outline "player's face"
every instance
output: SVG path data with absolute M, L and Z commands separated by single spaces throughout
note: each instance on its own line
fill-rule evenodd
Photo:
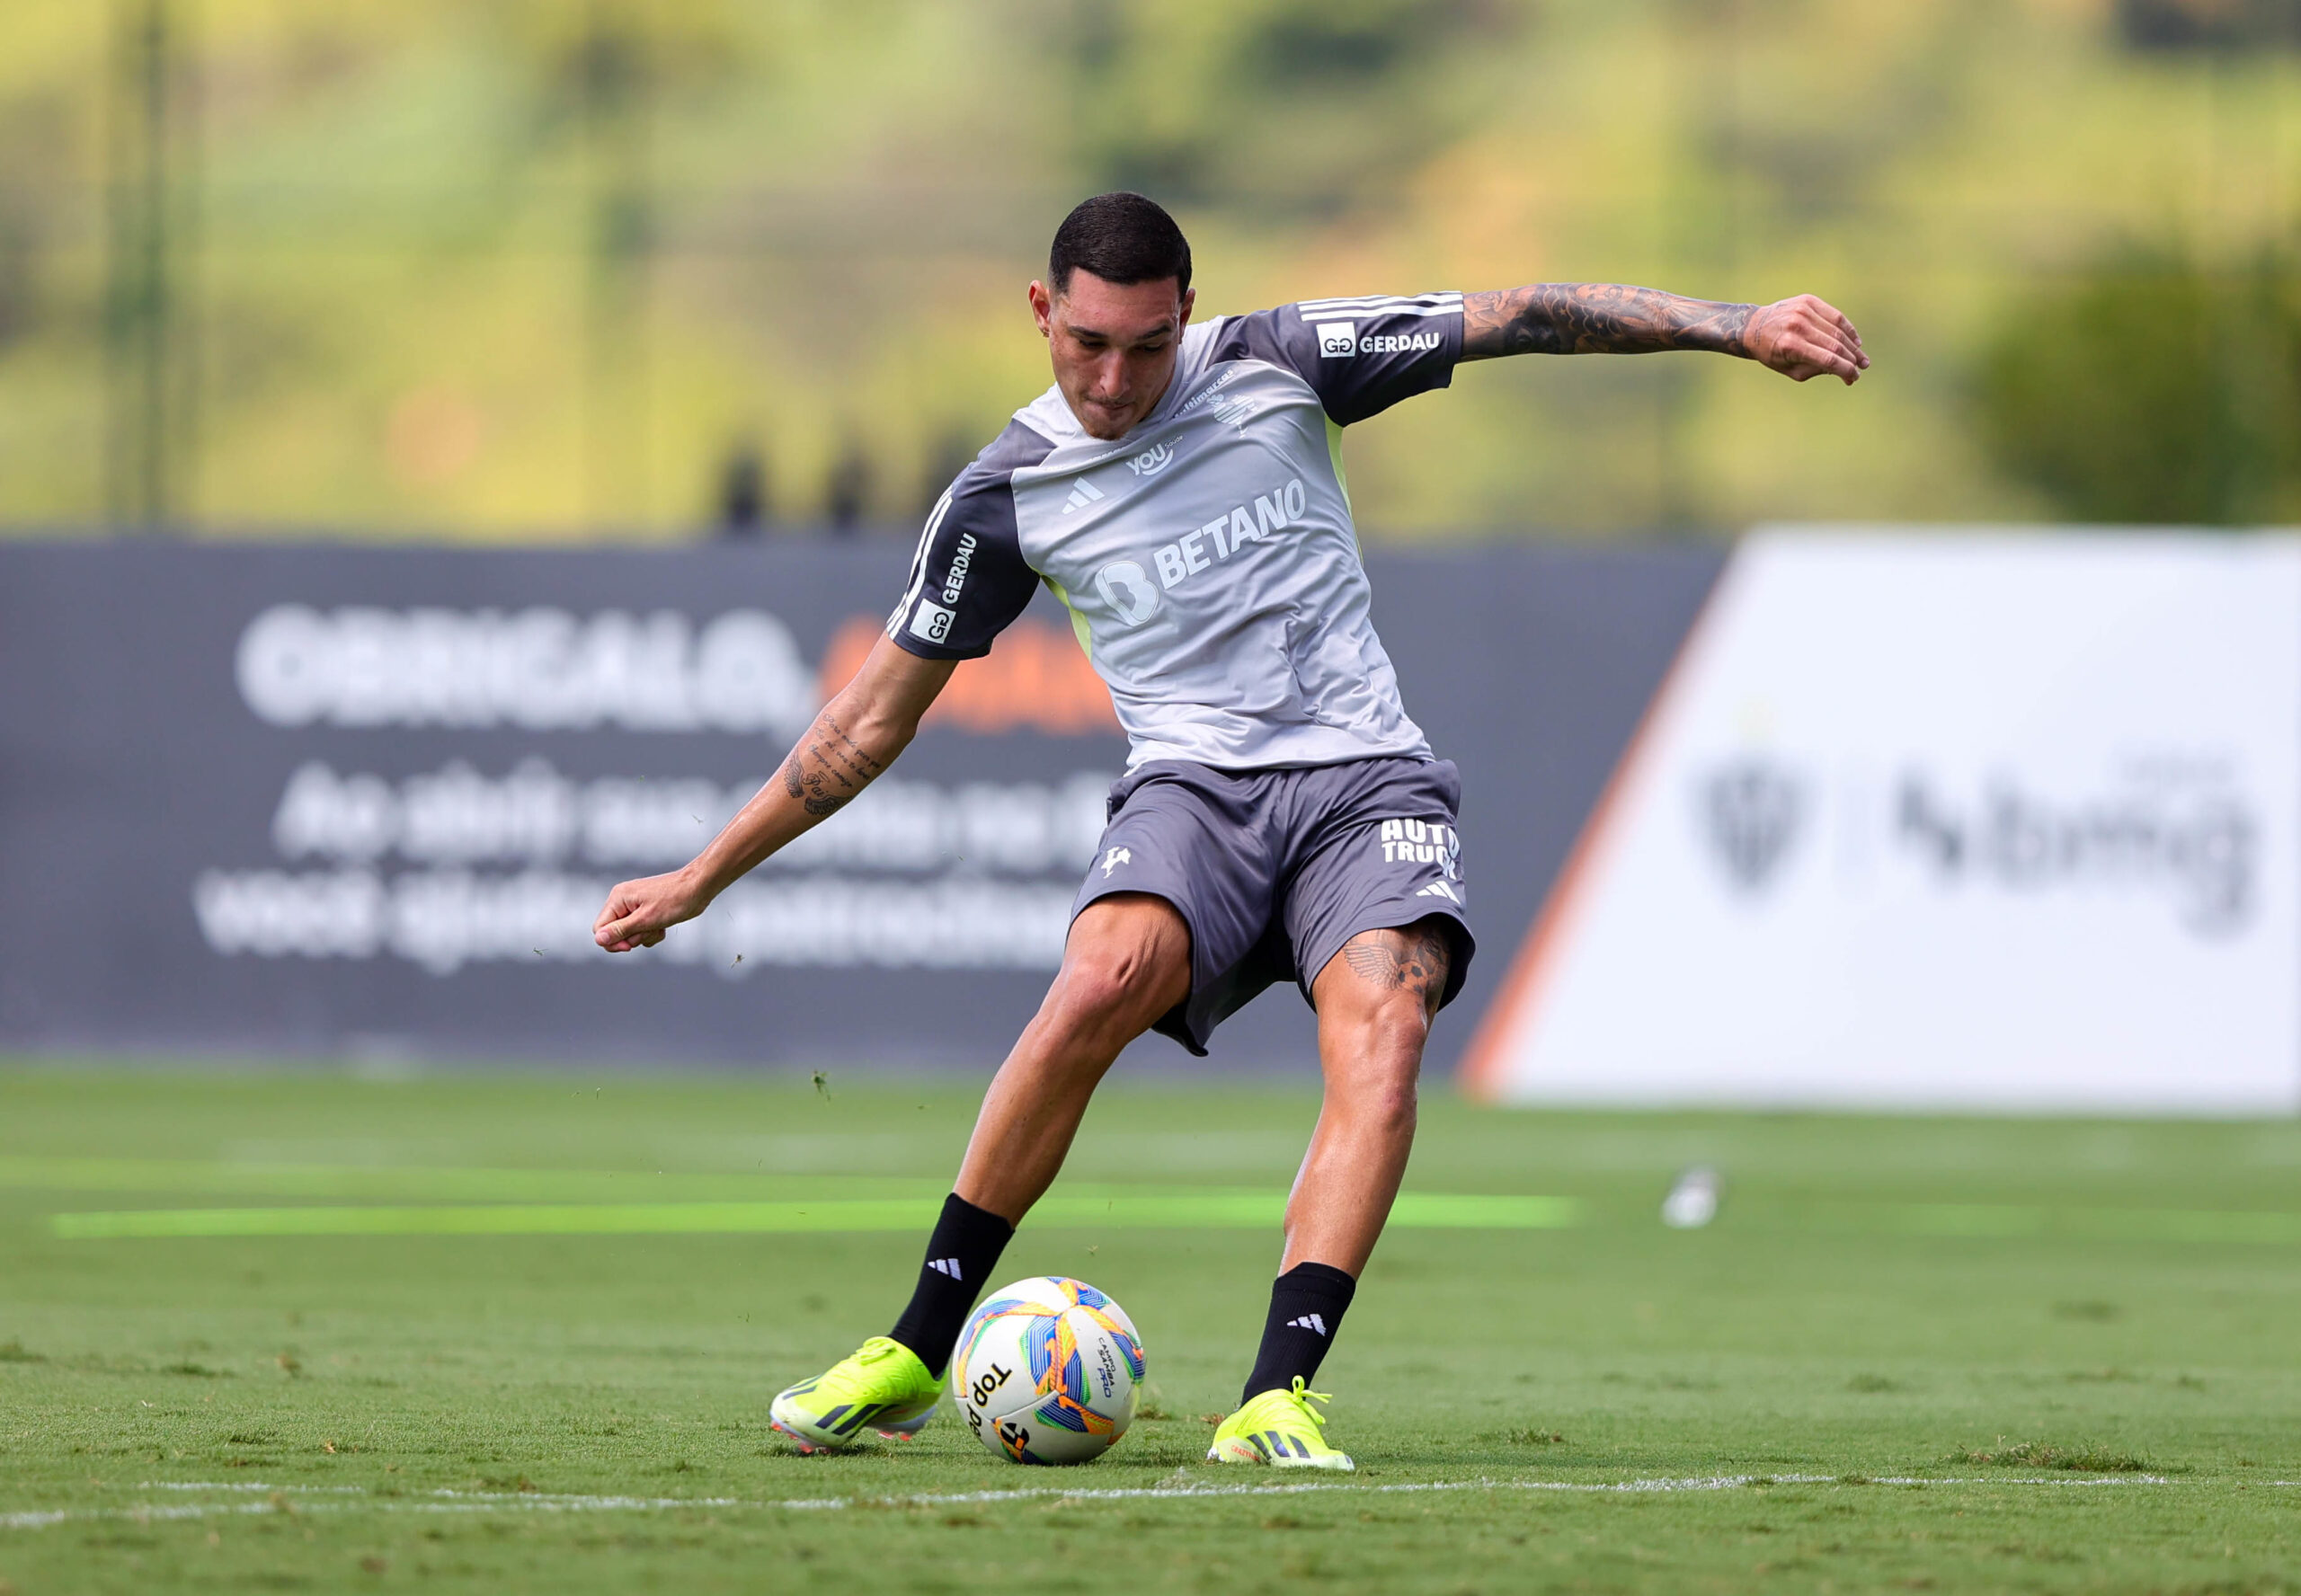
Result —
M 1053 296 L 1041 281 L 1030 284 L 1029 297 L 1040 331 L 1048 340 L 1057 385 L 1088 434 L 1105 440 L 1122 438 L 1159 403 L 1172 379 L 1180 338 L 1195 300 L 1193 291 L 1178 291 L 1175 279 L 1130 285 L 1113 284 L 1083 270 L 1074 270 L 1065 292 Z

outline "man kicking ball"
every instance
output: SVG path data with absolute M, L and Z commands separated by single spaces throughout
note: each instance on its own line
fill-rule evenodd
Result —
M 774 1400 L 772 1423 L 805 1451 L 915 1432 L 931 1414 L 963 1322 L 1019 1222 L 1056 1176 L 1097 1084 L 1128 1042 L 1154 1028 L 1201 1055 L 1216 1024 L 1275 981 L 1292 978 L 1316 1010 L 1325 1099 L 1285 1213 L 1283 1264 L 1241 1405 L 1216 1431 L 1210 1459 L 1349 1470 L 1309 1391 L 1398 1193 L 1414 1136 L 1419 1063 L 1431 1019 L 1460 990 L 1470 956 L 1455 766 L 1433 758 L 1376 635 L 1338 454 L 1340 430 L 1449 380 L 1457 362 L 1512 354 L 1703 350 L 1749 358 L 1798 380 L 1827 374 L 1852 385 L 1868 362 L 1852 324 L 1810 296 L 1754 307 L 1607 284 L 1314 300 L 1194 325 L 1190 249 L 1168 214 L 1142 195 L 1088 199 L 1063 221 L 1028 301 L 1052 356 L 1055 386 L 1020 412 L 936 504 L 885 635 L 759 794 L 685 869 L 615 887 L 594 929 L 611 953 L 653 944 L 779 848 L 847 803 L 900 755 L 959 661 L 984 655 L 1043 581 L 1067 607 L 1132 744 L 1050 992 L 992 1081 L 911 1299 L 887 1334 Z

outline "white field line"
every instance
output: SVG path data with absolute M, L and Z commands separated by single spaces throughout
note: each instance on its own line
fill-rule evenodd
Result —
M 268 1495 L 269 1500 L 0 1513 L 0 1529 L 30 1530 L 93 1520 L 164 1521 L 276 1512 L 305 1513 L 358 1511 L 394 1513 L 478 1513 L 505 1511 L 562 1513 L 697 1510 L 834 1511 L 860 1507 L 929 1507 L 1043 1501 L 1062 1503 L 1277 1496 L 1325 1493 L 1412 1494 L 1510 1491 L 1586 1494 L 1639 1494 L 1712 1492 L 1766 1484 L 1857 1488 L 1856 1483 L 1838 1476 L 1777 1474 L 1643 1479 L 1616 1482 L 1479 1479 L 1370 1485 L 1328 1482 L 1212 1485 L 1191 1484 L 1110 1488 L 1039 1488 L 785 1499 L 680 1498 L 526 1492 L 431 1491 L 415 1499 L 370 1495 L 364 1487 L 276 1485 L 257 1482 L 146 1482 L 137 1490 Z M 1860 1485 L 1885 1486 L 2037 1486 L 2072 1487 L 2173 1485 L 2180 1482 L 2153 1474 L 2083 1477 L 1864 1476 Z M 2301 1486 L 2301 1481 L 2276 1480 L 2259 1483 L 2279 1487 Z

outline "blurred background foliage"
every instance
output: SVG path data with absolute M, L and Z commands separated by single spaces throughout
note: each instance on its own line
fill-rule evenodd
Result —
M 1712 359 L 1518 360 L 1464 369 L 1451 398 L 1417 402 L 1353 434 L 1352 486 L 1371 536 L 1728 529 L 1767 519 L 2301 521 L 2301 0 L 13 0 L 0 13 L 0 524 L 21 529 L 166 525 L 210 533 L 537 539 L 696 537 L 721 522 L 902 524 L 1048 376 L 1020 293 L 1068 205 L 1104 187 L 1137 186 L 1173 205 L 1193 237 L 1208 314 L 1318 295 L 1616 278 L 1729 299 L 1820 292 L 1856 319 L 1879 365 L 1852 394 Z

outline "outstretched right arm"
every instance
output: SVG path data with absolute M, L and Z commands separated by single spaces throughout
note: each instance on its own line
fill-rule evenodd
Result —
M 661 943 L 670 927 L 699 916 L 727 886 L 845 804 L 887 767 L 911 741 L 921 719 L 955 669 L 956 661 L 921 658 L 881 637 L 851 682 L 826 705 L 777 773 L 693 861 L 673 873 L 620 883 L 612 890 L 594 926 L 595 942 L 609 952 L 620 953 Z

